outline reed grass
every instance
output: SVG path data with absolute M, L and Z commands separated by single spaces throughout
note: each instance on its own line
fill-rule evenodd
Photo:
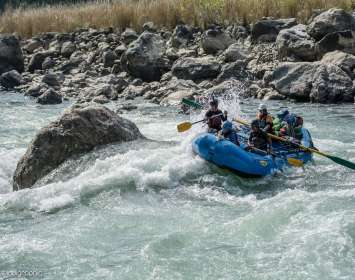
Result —
M 355 6 L 355 0 L 111 0 L 90 2 L 85 4 L 21 7 L 14 9 L 8 7 L 0 17 L 0 33 L 16 33 L 24 37 L 30 37 L 36 34 L 50 31 L 61 32 L 69 32 L 79 28 L 91 27 L 95 28 L 114 27 L 122 30 L 129 26 L 139 31 L 144 22 L 153 21 L 157 26 L 171 28 L 182 22 L 205 28 L 208 24 L 215 23 L 229 24 L 238 21 L 249 23 L 266 16 L 279 17 L 297 17 L 302 23 L 311 16 L 314 9 L 326 9 L 336 7 L 352 10 Z

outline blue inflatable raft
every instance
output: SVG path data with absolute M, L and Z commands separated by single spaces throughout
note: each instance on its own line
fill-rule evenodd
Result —
M 298 149 L 291 146 L 286 146 L 280 143 L 276 142 L 273 143 L 273 151 L 274 155 L 259 154 L 245 150 L 246 146 L 246 135 L 237 133 L 241 144 L 238 146 L 229 141 L 224 139 L 220 140 L 213 134 L 209 133 L 202 133 L 195 138 L 192 143 L 193 151 L 205 160 L 213 163 L 220 167 L 229 169 L 244 177 L 259 177 L 271 175 L 278 171 L 282 171 L 285 167 L 290 167 L 287 158 L 294 158 L 306 163 L 312 160 L 312 154 Z M 306 147 L 312 147 L 312 140 L 309 132 L 304 128 L 302 129 L 303 134 L 302 145 Z

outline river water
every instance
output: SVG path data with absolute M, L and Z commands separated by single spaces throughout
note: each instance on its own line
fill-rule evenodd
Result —
M 255 279 L 301 279 L 355 279 L 355 173 L 321 157 L 315 156 L 315 161 L 303 169 L 294 169 L 270 178 L 258 179 L 242 179 L 235 175 L 205 162 L 192 154 L 190 145 L 192 137 L 203 127 L 197 127 L 182 135 L 176 133 L 176 124 L 190 117 L 178 114 L 175 108 L 163 108 L 137 100 L 139 109 L 123 115 L 135 122 L 145 136 L 156 141 L 138 141 L 121 145 L 117 144 L 98 149 L 75 160 L 70 160 L 42 181 L 38 188 L 12 193 L 11 178 L 18 160 L 37 131 L 62 113 L 69 103 L 53 106 L 41 106 L 18 94 L 0 93 L 0 279 L 10 277 L 12 272 L 35 271 L 44 279 Z M 355 161 L 355 105 L 323 105 L 268 102 L 269 109 L 274 114 L 281 105 L 287 105 L 293 112 L 302 113 L 318 149 Z M 250 119 L 254 114 L 258 101 L 246 101 L 242 103 L 228 102 L 229 114 L 239 113 Z M 38 279 L 35 276 L 21 279 Z

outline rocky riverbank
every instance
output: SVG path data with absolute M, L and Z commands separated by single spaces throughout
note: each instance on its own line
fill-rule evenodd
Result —
M 331 9 L 323 12 L 317 12 L 309 21 L 307 25 L 300 24 L 294 19 L 279 19 L 265 18 L 249 26 L 238 24 L 227 26 L 211 26 L 204 30 L 185 25 L 178 25 L 174 30 L 158 29 L 150 22 L 143 25 L 143 33 L 139 34 L 130 28 L 121 33 L 111 27 L 104 30 L 81 29 L 71 33 L 46 33 L 26 40 L 22 40 L 13 35 L 0 35 L 0 85 L 7 90 L 16 90 L 34 98 L 41 104 L 58 104 L 64 99 L 72 99 L 80 103 L 87 102 L 105 103 L 119 98 L 132 99 L 141 96 L 154 103 L 173 105 L 179 103 L 182 97 L 197 98 L 206 97 L 210 94 L 220 95 L 232 88 L 241 88 L 240 97 L 252 97 L 266 100 L 271 99 L 289 99 L 305 102 L 335 103 L 340 102 L 354 102 L 355 55 L 355 17 L 341 9 Z

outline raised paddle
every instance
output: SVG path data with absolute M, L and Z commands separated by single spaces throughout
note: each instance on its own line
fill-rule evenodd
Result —
M 205 119 L 195 122 L 191 123 L 192 122 L 184 122 L 178 125 L 177 124 L 177 129 L 179 133 L 184 132 L 188 130 L 192 127 L 192 125 L 205 121 Z
M 204 119 L 202 120 L 191 123 L 192 122 L 184 122 L 178 125 L 177 124 L 177 129 L 179 133 L 184 132 L 188 130 L 195 124 L 203 122 L 207 120 L 207 119 Z M 219 116 L 224 115 L 222 114 L 219 114 L 215 115 L 208 119 L 211 119 L 212 119 Z
M 305 151 L 311 152 L 328 158 L 334 162 L 338 164 L 349 168 L 353 170 L 355 170 L 355 163 L 349 161 L 341 158 L 339 157 L 333 156 L 317 150 L 315 149 L 309 148 L 299 144 L 291 142 L 291 141 L 285 138 L 281 137 L 271 134 L 266 134 L 270 137 L 276 140 L 289 143 L 296 146 Z M 247 122 L 239 119 L 233 119 L 237 122 L 244 125 L 249 125 Z
M 186 99 L 188 98 L 183 98 L 182 101 L 183 104 L 193 107 L 197 109 L 202 109 L 203 107 L 204 106 L 199 103 L 194 101 L 195 100 Z

